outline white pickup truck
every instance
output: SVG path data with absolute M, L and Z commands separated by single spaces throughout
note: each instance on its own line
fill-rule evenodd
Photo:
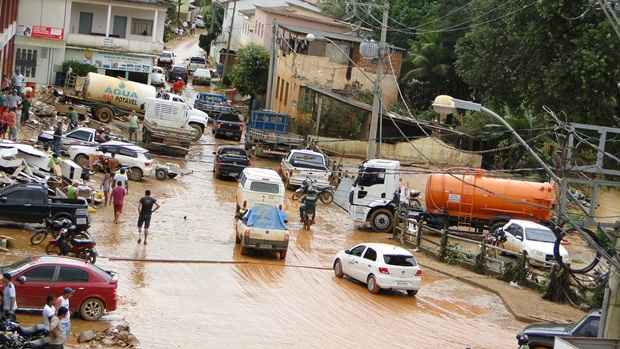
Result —
M 61 140 L 61 148 L 64 149 L 74 145 L 92 145 L 101 142 L 111 140 L 102 135 L 98 138 L 97 135 L 97 130 L 93 129 L 94 128 L 79 127 L 63 134 Z M 38 137 L 38 142 L 45 145 L 52 145 L 54 138 L 54 131 L 42 131 Z
M 329 186 L 330 171 L 328 169 L 328 161 L 324 154 L 308 150 L 292 150 L 281 160 L 281 173 L 286 187 L 289 188 L 302 185 L 307 178 L 312 179 L 318 187 L 325 187 Z

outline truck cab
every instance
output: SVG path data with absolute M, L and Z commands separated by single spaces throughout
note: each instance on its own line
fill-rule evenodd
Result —
M 355 222 L 364 224 L 367 223 L 371 226 L 373 230 L 380 232 L 390 232 L 394 224 L 394 215 L 395 207 L 392 201 L 395 194 L 399 190 L 400 174 L 399 176 L 400 165 L 399 161 L 379 159 L 373 159 L 363 162 L 359 167 L 358 174 L 350 191 L 349 196 L 349 213 Z
M 189 126 L 193 128 L 196 132 L 195 136 L 193 140 L 198 141 L 202 136 L 209 123 L 209 117 L 207 113 L 203 111 L 199 110 L 195 108 L 190 104 L 186 102 L 184 98 L 181 96 L 164 91 L 161 91 L 157 96 L 157 98 L 169 101 L 172 101 L 186 104 L 188 109 L 189 121 Z

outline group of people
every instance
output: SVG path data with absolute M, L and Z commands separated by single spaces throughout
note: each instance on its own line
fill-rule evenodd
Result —
M 2 88 L 0 91 L 0 138 L 4 139 L 7 138 L 16 142 L 20 131 L 20 126 L 28 120 L 31 104 L 31 100 L 29 94 L 23 94 L 24 76 L 17 71 L 11 80 L 5 79 L 2 84 Z
M 42 314 L 43 318 L 43 324 L 48 331 L 48 349 L 62 349 L 70 333 L 71 328 L 70 315 L 70 299 L 75 291 L 69 287 L 65 287 L 62 294 L 56 298 L 51 294 L 48 295 Z M 17 308 L 16 293 L 15 286 L 12 280 L 12 275 L 9 273 L 3 273 L 2 298 L 2 318 L 15 321 L 15 313 Z

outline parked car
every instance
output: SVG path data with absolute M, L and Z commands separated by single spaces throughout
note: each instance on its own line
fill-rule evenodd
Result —
M 216 119 L 215 119 L 213 131 L 215 138 L 218 138 L 224 136 L 229 138 L 233 138 L 240 142 L 241 139 L 244 125 L 239 115 L 234 113 L 225 113 L 218 115 Z
M 188 79 L 188 72 L 186 68 L 186 67 L 179 65 L 172 66 L 172 67 L 168 73 L 168 81 L 173 82 L 180 78 L 186 83 L 187 83 Z
M 175 56 L 176 58 L 174 51 L 162 51 L 158 59 L 158 65 L 169 66 L 171 66 L 175 64 Z
M 194 141 L 198 141 L 202 136 L 209 123 L 209 115 L 205 112 L 198 109 L 194 107 L 190 103 L 186 102 L 184 97 L 164 91 L 162 91 L 156 97 L 165 100 L 170 100 L 175 102 L 179 102 L 183 103 L 187 105 L 189 109 L 189 126 L 193 127 L 197 132 L 193 140 Z
M 165 84 L 165 72 L 163 68 L 156 66 L 154 67 L 153 67 L 151 72 L 150 75 L 150 84 L 154 86 L 162 86 L 162 88 Z
M 249 250 L 259 250 L 276 251 L 279 260 L 286 258 L 289 240 L 289 235 L 287 226 L 277 207 L 271 205 L 261 204 L 256 204 L 237 220 L 236 227 L 236 243 L 241 245 L 241 255 L 247 254 Z
M 285 189 L 282 181 L 279 175 L 274 171 L 270 169 L 256 168 L 249 167 L 242 170 L 238 183 L 238 187 L 236 195 L 236 213 L 243 207 L 247 209 L 259 203 L 268 204 L 274 206 L 284 205 Z
M 306 179 L 311 179 L 319 187 L 328 187 L 330 174 L 327 158 L 321 153 L 309 150 L 305 150 L 293 149 L 281 160 L 281 172 L 285 183 L 288 188 L 302 185 Z
M 527 335 L 528 339 L 528 344 L 530 348 L 541 348 L 552 349 L 554 346 L 555 337 L 597 337 L 598 333 L 601 315 L 601 310 L 594 310 L 587 314 L 581 319 L 574 323 L 563 324 L 547 323 L 532 324 L 525 327 L 518 336 Z
M 46 185 L 37 183 L 29 184 L 15 184 L 5 187 L 0 190 L 0 220 L 4 220 L 22 223 L 45 223 L 49 220 L 59 220 L 65 218 L 70 219 L 79 229 L 87 229 L 90 224 L 88 212 L 88 205 L 85 199 L 69 199 L 56 197 L 50 194 Z
M 198 69 L 206 69 L 207 67 L 207 62 L 205 58 L 200 56 L 194 56 L 189 58 L 189 62 L 187 66 L 187 70 L 188 70 L 190 74 Z
M 0 267 L 2 273 L 8 272 L 14 280 L 17 302 L 19 309 L 41 309 L 46 302 L 46 298 L 50 294 L 56 297 L 60 296 L 66 287 L 73 288 L 74 292 L 70 302 L 70 311 L 79 313 L 81 318 L 87 320 L 98 320 L 107 312 L 114 311 L 117 306 L 117 293 L 118 279 L 114 272 L 104 270 L 97 266 L 75 258 L 51 256 L 42 256 L 38 257 L 28 257 L 11 265 Z
M 192 83 L 195 85 L 210 85 L 211 81 L 211 73 L 209 69 L 205 68 L 198 68 L 193 72 L 192 79 Z
M 61 140 L 61 148 L 65 149 L 70 146 L 75 145 L 85 145 L 94 144 L 98 142 L 99 140 L 97 136 L 97 130 L 92 128 L 80 127 L 73 130 L 71 130 L 63 134 Z M 54 131 L 42 131 L 38 136 L 38 141 L 40 144 L 47 145 L 51 146 L 53 142 L 54 138 Z
M 216 177 L 220 177 L 227 176 L 237 178 L 245 168 L 250 165 L 250 161 L 249 156 L 246 150 L 237 146 L 231 146 L 225 145 L 218 147 L 217 152 L 214 152 L 215 157 L 214 166 L 214 172 Z
M 376 294 L 382 289 L 400 290 L 406 291 L 408 295 L 415 296 L 420 288 L 422 280 L 422 271 L 413 255 L 405 249 L 394 245 L 374 243 L 365 243 L 337 253 L 332 264 L 335 275 L 339 278 L 346 276 L 367 284 L 369 292 Z
M 529 258 L 531 263 L 543 266 L 549 263 L 554 263 L 555 258 L 553 251 L 556 240 L 556 236 L 548 227 L 529 221 L 524 220 L 512 219 L 502 227 L 500 231 L 494 234 L 505 234 L 504 248 L 519 253 L 526 252 Z M 569 254 L 563 246 L 560 246 L 560 255 L 564 263 L 570 263 Z
M 121 166 L 128 168 L 128 179 L 135 181 L 141 181 L 144 176 L 152 176 L 154 173 L 154 164 L 150 152 L 146 149 L 128 142 L 116 141 L 110 141 L 97 146 L 71 146 L 68 150 L 69 157 L 84 168 L 88 166 L 89 155 L 103 155 L 110 158 L 113 154 Z

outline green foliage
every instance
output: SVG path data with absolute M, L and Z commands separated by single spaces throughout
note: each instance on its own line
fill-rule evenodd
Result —
M 91 64 L 79 62 L 80 61 L 70 60 L 72 61 L 67 61 L 63 62 L 62 66 L 62 70 L 65 74 L 68 70 L 70 66 L 71 67 L 73 73 L 79 76 L 85 76 L 90 72 L 97 72 L 97 67 Z
M 500 279 L 507 282 L 514 282 L 520 285 L 525 285 L 527 281 L 528 270 L 527 269 L 527 257 L 525 254 L 521 254 L 516 262 L 508 264 L 503 273 Z
M 238 52 L 238 57 L 239 61 L 232 72 L 231 82 L 242 95 L 247 95 L 253 96 L 265 94 L 266 90 L 269 66 L 269 53 L 261 46 L 255 44 L 251 44 L 241 48 Z
M 210 52 L 211 43 L 221 34 L 224 15 L 224 9 L 221 5 L 217 4 L 216 6 L 211 6 L 210 1 L 206 0 L 204 1 L 209 3 L 208 7 L 206 3 L 202 9 L 202 13 L 204 22 L 208 29 L 207 34 L 201 34 L 199 38 L 199 46 L 206 52 Z

